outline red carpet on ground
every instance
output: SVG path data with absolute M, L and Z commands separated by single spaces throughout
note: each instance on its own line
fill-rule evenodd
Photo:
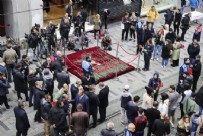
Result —
M 67 64 L 70 69 L 69 70 L 70 72 L 76 76 L 81 79 L 81 78 L 83 75 L 83 71 L 81 65 L 83 60 L 85 59 L 86 55 L 91 55 L 92 59 L 93 60 L 97 63 L 102 64 L 100 65 L 93 65 L 94 73 L 95 78 L 97 83 L 101 81 L 105 81 L 107 80 L 115 77 L 117 72 L 117 74 L 118 76 L 122 74 L 124 74 L 131 71 L 135 69 L 134 67 L 124 62 L 109 54 L 103 50 L 97 47 L 93 47 L 93 48 L 86 49 L 69 55 L 67 55 Z

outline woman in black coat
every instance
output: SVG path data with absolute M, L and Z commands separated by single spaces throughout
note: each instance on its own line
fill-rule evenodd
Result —
M 23 70 L 20 64 L 17 64 L 14 69 L 13 72 L 14 85 L 16 92 L 17 90 L 17 95 L 18 99 L 22 99 L 21 94 L 22 93 L 26 94 L 25 95 L 26 101 L 28 101 L 28 89 L 27 82 L 25 80 L 24 68 Z
M 162 60 L 162 67 L 164 68 L 168 63 L 168 61 L 170 57 L 170 51 L 171 53 L 170 47 L 168 42 L 169 42 L 168 40 L 164 46 L 163 44 L 162 52 L 162 56 L 161 54 Z

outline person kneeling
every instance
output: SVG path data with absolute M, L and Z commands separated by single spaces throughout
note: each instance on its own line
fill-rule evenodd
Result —
M 110 36 L 106 35 L 102 40 L 101 45 L 102 45 L 102 49 L 111 51 L 112 50 L 111 43 L 112 45 L 111 40 Z

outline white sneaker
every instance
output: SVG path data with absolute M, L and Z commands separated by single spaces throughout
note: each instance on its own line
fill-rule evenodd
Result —
M 163 67 L 165 66 L 161 65 L 162 68 L 165 68 Z
M 160 58 L 156 58 L 157 62 L 159 59 Z

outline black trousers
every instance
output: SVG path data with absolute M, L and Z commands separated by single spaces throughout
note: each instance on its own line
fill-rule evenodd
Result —
M 27 132 L 22 132 L 17 130 L 16 136 L 27 136 Z
M 37 109 L 34 119 L 34 121 L 42 122 L 40 121 L 42 121 L 41 116 L 41 109 L 39 109 L 41 108 Z
M 4 96 L 0 96 L 0 100 L 3 105 L 3 102 L 6 108 L 7 108 L 11 107 L 8 105 L 7 96 L 5 94 Z
M 93 115 L 92 116 L 93 120 L 93 126 L 96 126 L 97 120 L 97 110 L 91 111 L 90 109 L 90 113 L 89 116 Z
M 173 61 L 172 66 L 174 67 L 179 66 L 179 58 L 178 60 L 173 60 L 172 63 Z
M 100 121 L 105 121 L 106 117 L 106 107 L 99 107 Z
M 180 108 L 181 114 L 181 118 L 184 116 L 183 105 L 180 101 Z
M 106 30 L 107 28 L 107 17 L 104 17 L 104 24 Z
M 197 84 L 199 77 L 199 76 L 194 75 L 193 78 L 193 82 L 192 91 L 194 94 L 197 88 Z
M 150 64 L 150 58 L 146 57 L 144 57 L 144 68 L 147 70 L 149 70 Z
M 34 93 L 33 95 L 33 90 L 29 90 L 29 106 L 30 108 L 33 104 L 32 101 L 33 97 Z
M 159 90 L 157 90 L 155 94 L 154 92 L 154 101 L 157 101 L 158 96 L 159 92 Z
M 182 41 L 185 40 L 184 37 L 187 31 L 187 29 L 182 29 L 181 38 Z
M 14 64 L 6 64 L 6 66 L 8 73 L 8 82 L 12 82 L 12 74 L 14 66 Z
M 135 30 L 131 29 L 130 30 L 130 37 L 135 39 Z
M 147 136 L 151 136 L 152 128 L 152 124 L 148 125 L 148 127 Z
M 96 39 L 96 35 L 98 31 L 99 32 L 98 37 L 100 34 L 100 30 L 94 30 L 94 39 Z
M 28 95 L 28 91 L 23 92 L 17 91 L 17 95 L 18 99 L 22 99 L 21 94 L 22 93 L 24 93 L 26 101 L 30 100 L 29 99 Z
M 176 24 L 174 24 L 174 32 L 176 33 L 177 31 L 177 35 L 179 35 L 179 31 L 180 23 Z
M 122 29 L 122 40 L 124 40 L 124 36 L 126 41 L 128 38 L 129 29 Z

